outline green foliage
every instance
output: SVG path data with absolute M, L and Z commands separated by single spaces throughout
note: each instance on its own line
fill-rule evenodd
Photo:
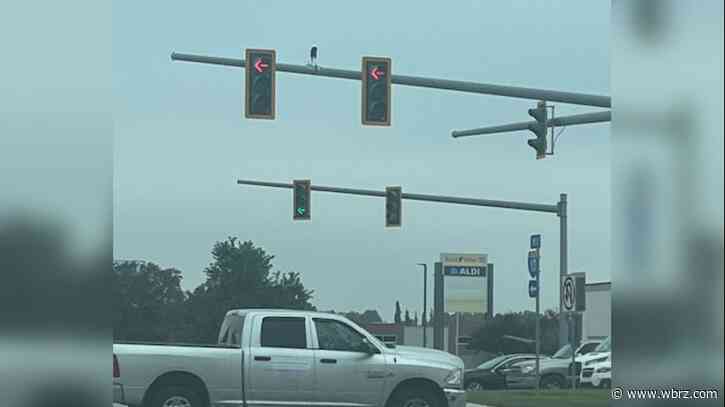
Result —
M 352 311 L 344 313 L 339 313 L 364 328 L 367 324 L 379 323 L 384 322 L 376 310 L 367 310 L 362 313 Z
M 192 292 L 185 293 L 180 289 L 181 272 L 175 269 L 162 269 L 152 263 L 120 262 L 114 264 L 114 273 L 116 280 L 113 285 L 115 302 L 114 339 L 121 340 L 176 341 L 181 342 L 216 343 L 219 326 L 226 312 L 231 309 L 244 308 L 280 308 L 314 310 L 310 302 L 314 292 L 305 288 L 298 272 L 272 272 L 272 256 L 249 241 L 241 242 L 236 238 L 230 237 L 224 241 L 216 242 L 211 251 L 212 261 L 204 271 L 208 279 Z
M 483 326 L 474 334 L 470 347 L 494 353 L 502 353 L 535 352 L 534 345 L 506 338 L 503 336 L 510 336 L 529 339 L 535 339 L 535 313 L 527 311 L 515 313 L 497 314 L 492 318 L 485 321 Z M 540 318 L 541 338 L 541 353 L 546 354 L 553 354 L 558 348 L 558 315 L 553 311 L 544 311 Z
M 394 323 L 399 324 L 402 322 L 402 314 L 400 305 L 399 301 L 396 301 L 395 306 Z
M 169 340 L 169 333 L 177 330 L 180 324 L 186 297 L 180 286 L 181 272 L 172 268 L 162 269 L 157 264 L 131 261 L 113 263 L 113 285 L 114 339 L 123 340 L 154 341 Z

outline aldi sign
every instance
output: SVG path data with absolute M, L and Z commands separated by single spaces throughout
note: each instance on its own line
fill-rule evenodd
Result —
M 488 301 L 487 276 L 488 258 L 486 254 L 457 253 L 441 253 L 441 262 L 444 278 L 444 306 L 445 312 L 456 312 L 483 313 L 487 312 Z
M 447 276 L 475 277 L 486 277 L 486 268 L 483 266 L 444 266 L 444 275 Z

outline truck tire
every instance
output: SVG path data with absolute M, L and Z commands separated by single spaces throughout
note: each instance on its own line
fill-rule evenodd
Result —
M 441 407 L 439 397 L 429 389 L 423 387 L 412 386 L 408 387 L 404 387 L 396 391 L 389 404 L 387 405 L 390 407 Z
M 207 407 L 203 405 L 202 398 L 193 388 L 186 386 L 173 385 L 164 387 L 154 394 L 152 398 L 150 407 Z
M 563 389 L 567 386 L 564 380 L 561 376 L 553 374 L 555 375 L 548 375 L 541 378 L 540 387 L 543 389 Z

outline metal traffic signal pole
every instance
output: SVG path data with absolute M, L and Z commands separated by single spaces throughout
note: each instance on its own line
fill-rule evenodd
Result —
M 472 82 L 398 75 L 390 75 L 391 83 L 400 85 L 493 95 L 599 107 L 611 108 L 611 98 L 607 96 L 539 89 L 496 85 Z M 566 194 L 561 194 L 561 201 L 556 205 L 549 205 L 504 201 L 499 201 L 403 193 L 402 199 L 492 207 L 554 213 L 560 217 L 560 237 L 561 241 L 560 264 L 560 272 L 562 276 L 567 274 L 566 203 Z M 361 71 L 288 64 L 275 63 L 275 71 L 352 80 L 363 80 Z M 214 57 L 172 52 L 171 61 L 183 61 L 241 68 L 246 68 L 245 60 L 232 58 Z M 612 115 L 608 112 L 562 117 L 549 121 L 553 125 L 577 124 L 570 121 L 583 120 L 603 121 L 599 115 Z M 371 191 L 352 189 L 312 186 L 312 190 L 372 196 L 386 196 L 384 191 Z M 292 184 L 269 183 L 253 181 L 237 181 L 241 184 L 287 188 L 292 188 Z M 560 345 L 567 339 L 567 324 L 560 317 Z M 530 128 L 528 121 L 521 130 Z M 563 309 L 560 299 L 560 311 Z
M 566 116 L 557 117 L 547 121 L 547 127 L 559 127 L 594 123 L 607 122 L 611 122 L 611 111 L 604 111 L 602 112 L 595 112 Z M 485 127 L 467 130 L 452 131 L 453 138 L 509 132 L 527 130 L 537 122 L 529 121 L 502 125 Z
M 568 246 L 567 233 L 567 195 L 562 193 L 558 204 L 559 210 L 558 214 L 560 221 L 560 282 L 568 273 L 568 254 L 567 250 Z M 563 346 L 569 335 L 567 335 L 569 326 L 563 317 L 564 308 L 563 303 L 563 296 L 559 293 L 560 302 L 559 307 L 559 347 Z
M 607 96 L 570 92 L 498 85 L 465 81 L 460 81 L 400 75 L 392 75 L 390 79 L 393 84 L 464 92 L 520 98 L 589 106 L 611 108 L 611 98 Z M 360 71 L 287 64 L 278 63 L 275 71 L 352 80 L 361 80 L 362 76 Z M 245 60 L 230 58 L 185 54 L 173 52 L 171 56 L 171 61 L 179 61 L 192 62 L 241 68 L 245 68 Z
M 434 195 L 407 193 L 401 193 L 400 199 L 432 202 L 500 208 L 539 212 L 555 213 L 559 217 L 560 229 L 560 281 L 567 273 L 568 258 L 567 253 L 568 244 L 567 239 L 567 194 L 561 193 L 559 202 L 555 205 L 510 201 L 455 197 L 439 195 Z M 309 185 L 309 190 L 314 191 L 337 193 L 366 196 L 387 197 L 386 191 L 381 191 Z M 568 325 L 562 315 L 564 309 L 562 296 L 560 292 L 559 333 L 559 343 L 561 347 L 568 340 Z M 237 184 L 244 185 L 293 189 L 294 184 L 248 180 L 237 180 Z
M 536 294 L 535 309 L 536 316 L 535 325 L 535 335 L 536 341 L 535 345 L 536 361 L 535 367 L 536 371 L 537 383 L 536 387 L 538 391 L 540 388 L 540 347 L 541 337 L 540 320 L 540 295 L 541 291 L 540 287 L 540 272 L 537 272 L 536 276 L 537 296 Z
M 492 200 L 472 198 L 453 197 L 449 196 L 407 193 L 401 193 L 401 199 L 466 205 L 492 207 L 529 211 L 554 213 L 559 214 L 560 208 L 560 203 L 554 204 L 541 204 L 513 201 Z M 382 191 L 310 185 L 310 190 L 315 191 L 367 196 L 386 197 L 386 192 Z M 294 184 L 249 180 L 237 180 L 237 184 L 242 185 L 260 186 L 267 187 L 292 189 Z M 561 194 L 563 198 L 567 194 Z

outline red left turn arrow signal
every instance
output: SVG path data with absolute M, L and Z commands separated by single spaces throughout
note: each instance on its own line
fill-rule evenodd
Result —
M 370 71 L 370 74 L 374 80 L 379 80 L 381 76 L 382 76 L 386 73 L 382 70 L 380 70 L 378 66 L 374 66 Z
M 264 58 L 258 58 L 254 64 L 254 68 L 255 68 L 257 72 L 261 73 L 264 72 L 265 69 L 269 67 L 269 64 L 265 63 L 263 59 Z

